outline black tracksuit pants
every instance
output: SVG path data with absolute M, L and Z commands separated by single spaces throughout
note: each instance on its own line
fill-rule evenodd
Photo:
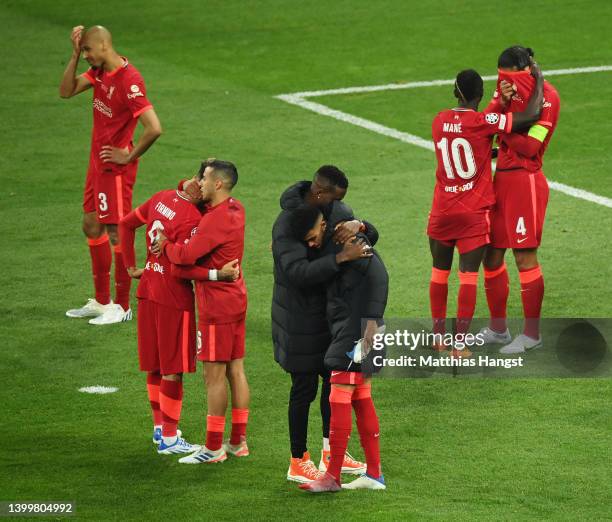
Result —
M 293 458 L 301 458 L 307 449 L 307 442 L 308 422 L 310 405 L 316 397 L 319 386 L 319 377 L 322 377 L 322 382 L 320 400 L 320 407 L 323 430 L 323 437 L 328 438 L 331 412 L 329 400 L 330 390 L 329 373 L 322 374 L 316 373 L 291 373 L 292 385 L 290 392 L 288 412 L 291 452 Z

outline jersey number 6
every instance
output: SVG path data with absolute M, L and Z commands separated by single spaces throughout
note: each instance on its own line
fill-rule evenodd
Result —
M 440 141 L 436 143 L 436 147 L 441 151 L 445 171 L 449 179 L 455 179 L 455 172 L 461 179 L 471 179 L 476 173 L 476 166 L 472 149 L 470 143 L 464 138 L 459 137 L 452 140 L 450 147 L 452 155 L 452 161 L 453 165 L 451 165 L 451 156 L 448 149 L 448 138 L 444 137 Z

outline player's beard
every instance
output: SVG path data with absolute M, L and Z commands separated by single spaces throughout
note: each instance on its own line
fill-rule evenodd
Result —
M 500 82 L 504 80 L 514 85 L 516 90 L 516 94 L 512 97 L 509 109 L 510 111 L 519 112 L 524 111 L 535 88 L 535 80 L 530 71 L 524 71 L 508 72 L 499 70 L 498 75 L 497 86 L 498 92 L 501 92 L 500 86 Z

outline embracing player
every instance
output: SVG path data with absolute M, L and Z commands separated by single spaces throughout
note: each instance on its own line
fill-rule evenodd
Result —
M 159 454 L 172 454 L 192 452 L 200 448 L 186 442 L 177 430 L 182 407 L 183 387 L 182 379 L 183 373 L 195 372 L 196 342 L 194 296 L 191 281 L 176 277 L 167 258 L 154 255 L 150 248 L 161 233 L 173 241 L 187 242 L 194 233 L 201 218 L 200 204 L 201 200 L 198 182 L 194 179 L 180 184 L 185 190 L 166 190 L 159 192 L 122 219 L 119 228 L 128 273 L 132 277 L 140 279 L 137 292 L 138 302 L 138 350 L 141 371 L 147 372 L 147 387 L 154 423 L 153 442 L 159 445 Z M 135 230 L 146 224 L 147 261 L 144 269 L 136 268 L 134 244 Z M 219 280 L 234 280 L 237 276 L 237 259 L 212 275 Z M 209 278 L 209 270 L 194 265 L 192 272 L 202 278 Z
M 325 468 L 325 473 L 313 480 L 301 484 L 300 488 L 313 493 L 336 492 L 344 489 L 366 489 L 383 490 L 387 488 L 381 470 L 379 445 L 380 429 L 378 418 L 372 398 L 370 377 L 374 369 L 370 360 L 365 361 L 361 354 L 355 355 L 355 345 L 361 343 L 364 355 L 371 352 L 373 338 L 382 324 L 388 293 L 388 276 L 385 266 L 377 252 L 373 251 L 368 243 L 365 235 L 349 236 L 344 244 L 338 244 L 325 234 L 327 226 L 320 208 L 312 206 L 304 206 L 293 210 L 290 218 L 293 238 L 306 244 L 309 249 L 321 249 L 326 253 L 341 253 L 349 245 L 359 250 L 359 257 L 342 264 L 332 284 L 327 285 L 326 302 L 326 315 L 331 331 L 331 341 L 326 352 L 324 362 L 330 373 L 331 390 L 329 399 L 331 411 L 329 439 L 330 447 L 330 458 Z M 358 479 L 341 486 L 341 475 L 346 456 L 346 451 L 352 428 L 352 413 L 354 409 L 361 443 L 366 456 L 366 468 Z M 332 231 L 347 217 L 346 213 L 331 211 L 329 226 Z
M 433 263 L 430 285 L 430 302 L 435 334 L 445 334 L 445 325 L 449 276 L 455 247 L 459 252 L 459 287 L 456 334 L 466 334 L 475 310 L 478 273 L 489 240 L 490 224 L 490 210 L 495 202 L 491 172 L 492 140 L 496 134 L 505 135 L 527 127 L 537 120 L 542 102 L 543 77 L 535 66 L 533 72 L 537 79 L 538 88 L 523 112 L 510 113 L 490 112 L 477 112 L 483 93 L 483 80 L 475 70 L 464 70 L 457 75 L 454 87 L 454 94 L 458 101 L 458 107 L 440 112 L 432 122 L 432 134 L 436 149 L 437 168 L 436 173 L 436 183 L 427 231 Z M 452 349 L 452 356 L 467 357 L 472 353 L 466 348 L 462 350 Z M 441 351 L 445 348 L 439 343 L 434 349 Z
M 481 331 L 487 342 L 506 343 L 512 339 L 506 323 L 506 310 L 509 291 L 509 279 L 504 258 L 506 249 L 512 248 L 520 279 L 522 304 L 525 319 L 523 332 L 501 349 L 501 353 L 512 354 L 541 346 L 539 323 L 544 293 L 544 282 L 537 255 L 537 251 L 541 241 L 549 191 L 547 180 L 542 171 L 543 157 L 557 124 L 560 107 L 559 95 L 550 83 L 544 82 L 542 107 L 539 120 L 521 133 L 501 136 L 494 183 L 496 204 L 492 217 L 492 239 L 484 260 L 485 274 L 485 286 L 491 320 L 490 325 Z M 529 48 L 514 46 L 503 51 L 498 60 L 499 75 L 497 92 L 487 110 L 513 111 L 521 109 L 535 87 L 531 72 L 534 68 L 533 53 Z
M 111 33 L 102 26 L 94 26 L 85 30 L 83 26 L 73 28 L 71 36 L 73 51 L 60 85 L 60 96 L 68 99 L 93 87 L 93 129 L 90 156 L 84 192 L 83 211 L 83 229 L 89 245 L 96 299 L 89 299 L 85 306 L 67 311 L 66 315 L 73 318 L 92 317 L 90 324 L 110 324 L 132 319 L 129 301 L 131 279 L 127 273 L 117 230 L 121 218 L 131 210 L 133 189 L 139 158 L 161 134 L 161 125 L 152 105 L 147 98 L 143 80 L 138 70 L 113 49 Z M 115 303 L 110 300 L 110 271 L 112 260 L 110 243 L 113 247 L 115 262 Z M 91 67 L 85 72 L 77 77 L 76 70 L 81 53 Z M 144 130 L 136 146 L 131 141 L 138 121 L 143 125 Z
M 246 439 L 246 431 L 249 409 L 249 389 L 244 370 L 245 342 L 245 324 L 247 304 L 247 293 L 242 273 L 235 282 L 225 283 L 216 281 L 214 276 L 205 280 L 193 273 L 193 278 L 196 282 L 196 297 L 198 305 L 198 358 L 203 361 L 208 410 L 205 446 L 189 456 L 184 457 L 178 462 L 192 464 L 223 462 L 227 457 L 228 452 L 238 457 L 245 457 L 249 455 Z M 244 249 L 245 213 L 242 204 L 230 195 L 238 180 L 238 173 L 235 165 L 230 162 L 214 159 L 203 163 L 200 170 L 200 185 L 202 200 L 206 208 L 195 233 L 185 245 L 161 233 L 154 249 L 176 265 L 176 273 L 189 277 L 189 273 L 183 273 L 183 266 L 191 267 L 199 259 L 202 267 L 211 269 L 237 259 L 241 265 Z M 230 439 L 223 443 L 228 396 L 226 385 L 228 380 L 231 391 L 232 415 L 232 427 Z

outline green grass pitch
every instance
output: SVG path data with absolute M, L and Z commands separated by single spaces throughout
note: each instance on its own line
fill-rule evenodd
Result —
M 612 64 L 609 1 L 460 2 L 456 1 L 322 1 L 92 2 L 4 0 L 0 7 L 3 72 L 1 86 L 0 220 L 3 239 L 0 301 L 2 438 L 0 457 L 0 500 L 76 500 L 78 518 L 88 520 L 265 520 L 602 519 L 610 517 L 610 448 L 612 441 L 609 380 L 388 380 L 375 382 L 374 396 L 381 419 L 383 468 L 389 486 L 386 492 L 309 497 L 284 479 L 288 463 L 287 402 L 289 379 L 273 361 L 269 317 L 272 282 L 269 242 L 281 191 L 294 181 L 309 178 L 321 163 L 336 163 L 348 173 L 351 184 L 347 200 L 359 216 L 374 221 L 381 233 L 379 248 L 391 275 L 389 316 L 425 317 L 428 313 L 427 289 L 430 260 L 424 231 L 434 180 L 433 153 L 283 103 L 273 96 L 290 92 L 453 77 L 461 68 L 474 67 L 483 74 L 493 74 L 499 50 L 516 43 L 531 45 L 544 69 Z M 252 390 L 249 458 L 220 465 L 184 467 L 172 457 L 157 457 L 150 442 L 150 422 L 144 377 L 136 367 L 136 323 L 98 328 L 64 317 L 64 311 L 92 296 L 88 252 L 80 228 L 82 187 L 87 164 L 91 121 L 90 93 L 68 101 L 58 98 L 58 84 L 70 52 L 69 29 L 78 24 L 105 24 L 113 32 L 116 47 L 141 70 L 165 133 L 142 160 L 134 200 L 136 204 L 194 171 L 200 159 L 213 156 L 235 160 L 241 176 L 235 195 L 245 203 L 248 219 L 244 271 L 250 293 L 247 370 Z M 546 284 L 545 317 L 610 316 L 612 209 L 552 192 L 541 256 Z M 609 106 L 612 72 L 552 78 L 563 101 L 560 124 L 545 160 L 545 173 L 554 180 L 612 198 Z M 449 86 L 324 98 L 329 106 L 426 138 L 434 113 L 453 104 Z M 205 407 L 200 372 L 187 378 L 181 428 L 190 439 L 202 438 Z M 320 449 L 320 423 L 316 402 L 311 410 L 310 449 L 317 456 Z M 118 386 L 119 393 L 97 397 L 76 392 L 79 387 L 96 384 Z M 516 271 L 511 269 L 510 315 L 521 314 Z M 487 315 L 481 286 L 477 315 Z M 350 449 L 362 457 L 354 431 Z

